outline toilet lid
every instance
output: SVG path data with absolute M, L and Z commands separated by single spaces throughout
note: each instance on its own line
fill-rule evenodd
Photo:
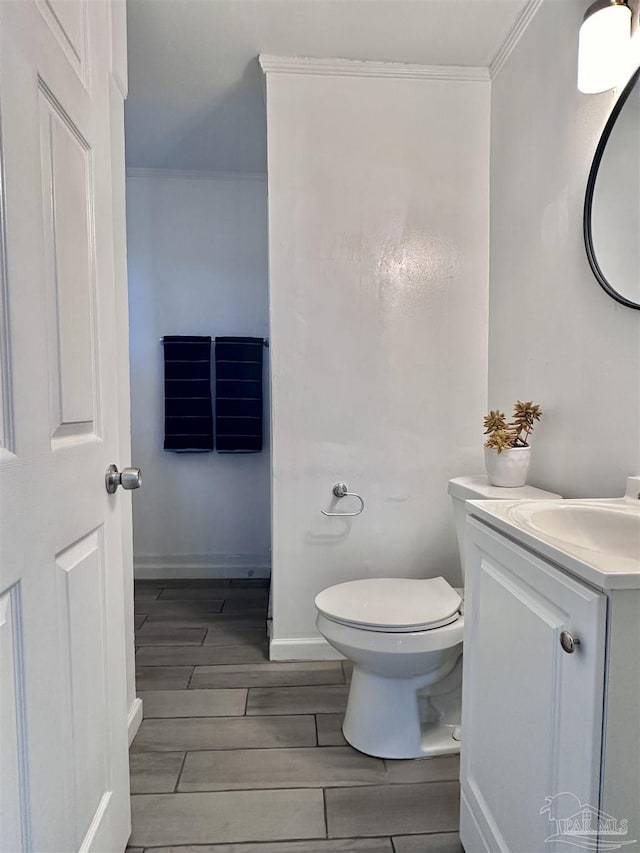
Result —
M 461 605 L 461 597 L 443 577 L 429 579 L 403 579 L 379 578 L 358 580 L 335 585 L 320 592 L 315 599 L 316 608 L 328 618 L 338 622 L 386 632 L 406 632 L 431 629 L 448 624 L 456 619 Z

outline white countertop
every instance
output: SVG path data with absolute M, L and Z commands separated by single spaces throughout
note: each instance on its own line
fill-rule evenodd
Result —
M 633 589 L 640 589 L 640 541 L 639 544 L 639 560 L 614 556 L 555 539 L 542 533 L 534 533 L 514 522 L 508 515 L 509 509 L 523 501 L 493 500 L 482 501 L 468 501 L 466 505 L 467 513 L 481 520 L 531 550 L 552 561 L 576 577 L 602 590 Z

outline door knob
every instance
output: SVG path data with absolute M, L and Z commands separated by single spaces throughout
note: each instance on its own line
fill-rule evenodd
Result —
M 109 494 L 115 493 L 119 485 L 126 490 L 139 489 L 142 485 L 142 480 L 141 469 L 132 467 L 126 468 L 119 472 L 117 466 L 112 464 L 108 467 L 105 477 L 105 483 L 106 489 Z
M 580 640 L 572 635 L 567 631 L 562 631 L 560 635 L 560 643 L 562 648 L 566 653 L 571 654 L 573 653 L 578 645 L 580 645 Z

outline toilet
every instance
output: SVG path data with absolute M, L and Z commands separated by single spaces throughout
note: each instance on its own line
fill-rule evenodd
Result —
M 442 576 L 422 579 L 398 578 L 372 578 L 350 581 L 327 588 L 316 596 L 317 627 L 321 635 L 354 666 L 343 730 L 346 741 L 363 753 L 382 758 L 417 758 L 459 752 L 462 673 L 462 649 L 464 626 L 463 589 L 453 588 Z M 489 485 L 485 476 L 468 476 L 451 479 L 448 492 L 452 499 L 461 564 L 464 576 L 465 501 L 470 500 L 522 499 L 539 500 L 561 499 L 559 495 L 527 486 L 519 488 L 502 488 Z

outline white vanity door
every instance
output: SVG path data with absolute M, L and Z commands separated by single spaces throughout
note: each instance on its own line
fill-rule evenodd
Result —
M 482 851 L 520 853 L 566 850 L 567 844 L 552 837 L 562 828 L 558 822 L 589 806 L 598 808 L 604 669 L 606 597 L 536 557 L 475 519 L 467 520 L 467 545 L 461 774 L 462 786 L 461 837 L 466 853 Z M 570 654 L 560 646 L 560 632 L 567 631 L 580 640 L 580 645 Z

